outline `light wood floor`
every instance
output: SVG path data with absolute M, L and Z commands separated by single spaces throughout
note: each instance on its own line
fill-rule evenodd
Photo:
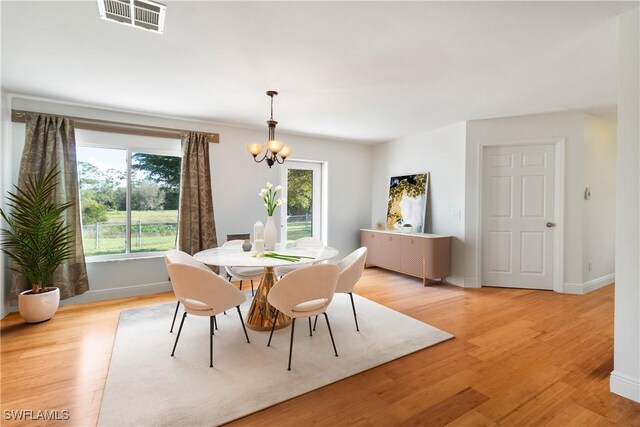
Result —
M 450 285 L 421 286 L 420 280 L 377 269 L 368 269 L 357 288 L 359 294 L 454 334 L 456 338 L 235 421 L 235 425 L 444 425 L 506 425 L 510 426 L 539 425 L 640 425 L 640 405 L 608 392 L 609 376 L 612 369 L 613 301 L 614 287 L 608 286 L 584 296 L 563 295 L 542 291 L 489 288 L 466 290 Z M 8 315 L 1 323 L 2 425 L 20 425 L 5 420 L 5 410 L 48 409 L 69 410 L 70 421 L 27 422 L 23 425 L 96 425 L 120 310 L 174 301 L 172 293 L 154 295 L 63 307 L 51 321 L 36 325 L 24 325 L 17 314 Z M 162 353 L 149 357 L 169 357 Z

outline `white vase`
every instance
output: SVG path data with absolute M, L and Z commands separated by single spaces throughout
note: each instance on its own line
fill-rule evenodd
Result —
M 49 292 L 34 294 L 30 294 L 30 290 L 22 292 L 18 297 L 19 311 L 24 320 L 28 323 L 39 323 L 51 319 L 57 310 L 59 305 L 60 297 L 60 293 L 58 288 L 48 288 Z
M 268 216 L 264 229 L 264 233 L 265 249 L 270 251 L 274 250 L 277 238 L 277 233 L 276 226 L 274 221 L 273 216 Z

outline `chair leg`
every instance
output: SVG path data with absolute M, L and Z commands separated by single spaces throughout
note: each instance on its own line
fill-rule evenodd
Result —
M 349 292 L 350 300 L 351 298 L 351 303 L 353 311 L 354 318 L 356 326 L 356 329 L 359 333 L 359 329 L 358 325 L 356 311 L 353 296 L 352 292 Z
M 175 351 L 180 335 L 184 322 L 185 319 L 187 315 L 186 311 L 183 315 L 176 338 L 171 355 L 172 356 L 174 356 Z
M 273 334 L 275 327 L 276 322 L 279 312 L 280 311 L 276 310 L 273 320 L 273 323 L 267 346 L 269 347 Z
M 210 316 L 210 367 L 213 367 L 213 340 L 214 330 L 215 316 Z
M 331 339 L 335 354 L 336 357 L 338 357 L 338 355 L 334 340 L 330 326 L 328 316 L 325 311 L 325 313 L 322 314 L 324 314 L 327 325 L 330 335 Z
M 238 312 L 239 318 L 241 322 L 244 332 L 245 336 L 247 340 L 247 343 L 251 343 L 250 342 L 247 332 L 242 316 L 239 305 L 237 306 L 236 307 Z
M 242 290 L 243 280 L 240 281 L 239 290 Z
M 318 317 L 316 314 L 313 326 L 313 331 L 317 330 L 316 329 L 316 326 L 318 318 Z
M 289 354 L 288 369 L 290 372 L 291 368 L 292 353 L 294 334 L 295 324 L 296 318 L 293 318 L 292 320 L 291 331 L 290 347 Z
M 170 332 L 171 334 L 173 331 L 173 329 L 177 315 L 180 304 L 180 301 L 178 301 L 176 305 L 176 309 L 175 310 L 171 327 Z
M 217 320 L 215 314 L 213 317 L 213 323 L 216 331 L 217 330 L 218 330 Z
M 251 281 L 251 286 L 252 298 L 254 295 L 254 284 L 252 279 Z
M 309 329 L 310 336 L 313 336 L 312 329 L 311 321 L 311 317 L 308 317 Z

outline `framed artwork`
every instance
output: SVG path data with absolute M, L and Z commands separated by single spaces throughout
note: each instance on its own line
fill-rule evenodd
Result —
M 390 178 L 389 196 L 387 214 L 387 229 L 396 230 L 407 230 L 410 226 L 412 232 L 422 233 L 424 229 L 428 186 L 429 188 L 429 173 L 424 173 L 420 174 L 408 175 L 393 177 Z

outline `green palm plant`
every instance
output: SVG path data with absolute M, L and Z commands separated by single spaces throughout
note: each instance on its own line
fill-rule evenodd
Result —
M 0 208 L 0 213 L 8 225 L 8 229 L 1 229 L 2 252 L 9 256 L 13 263 L 12 270 L 21 273 L 32 287 L 32 293 L 44 292 L 58 266 L 72 256 L 71 245 L 74 239 L 70 224 L 66 226 L 62 215 L 74 202 L 59 203 L 54 200 L 57 187 L 56 177 L 61 173 L 55 168 L 37 180 L 30 177 L 23 190 L 14 185 L 16 191 L 8 193 L 7 199 L 8 213 Z

